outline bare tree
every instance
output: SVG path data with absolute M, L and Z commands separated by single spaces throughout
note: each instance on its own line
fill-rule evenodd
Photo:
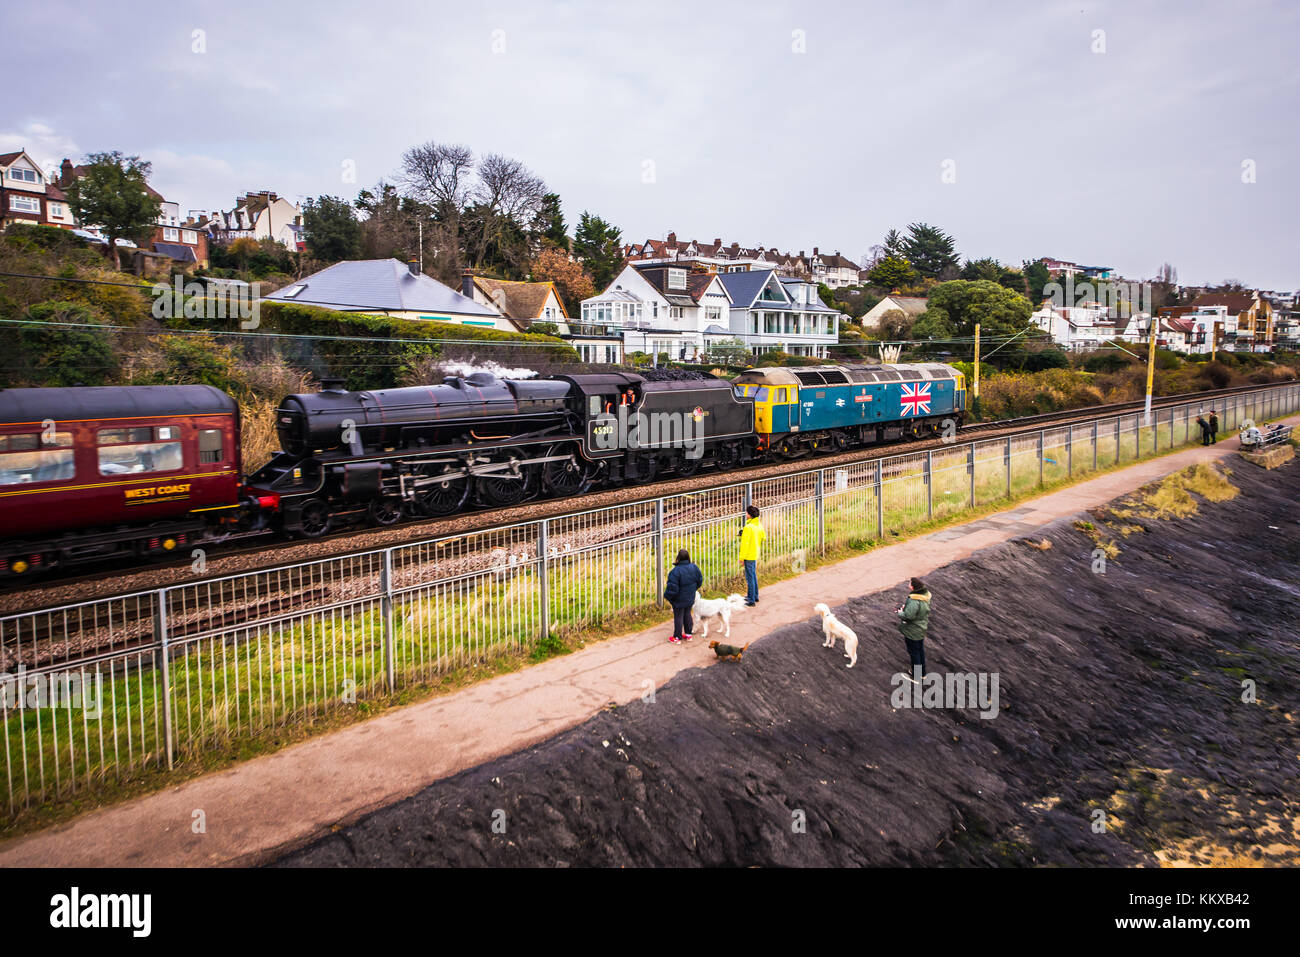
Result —
M 471 197 L 474 202 L 471 229 L 464 239 L 474 264 L 481 267 L 489 258 L 498 264 L 505 263 L 514 269 L 526 265 L 530 252 L 524 240 L 526 231 L 540 210 L 547 191 L 546 184 L 519 161 L 496 154 L 486 154 L 477 166 L 478 181 Z
M 403 155 L 398 181 L 406 195 L 432 213 L 423 224 L 424 247 L 432 254 L 426 258 L 426 268 L 431 258 L 435 274 L 445 282 L 457 284 L 463 259 L 461 244 L 462 220 L 473 189 L 473 151 L 464 145 L 429 142 L 408 149 Z
M 465 208 L 472 190 L 473 153 L 468 147 L 456 144 L 443 144 L 430 141 L 409 149 L 403 153 L 399 183 L 410 196 L 431 207 L 441 216 L 459 215 Z

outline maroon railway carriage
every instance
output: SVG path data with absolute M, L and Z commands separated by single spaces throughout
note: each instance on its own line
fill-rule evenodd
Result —
M 238 520 L 241 476 L 238 405 L 228 395 L 208 385 L 0 389 L 0 576 L 16 575 L 40 567 L 123 556 L 162 554 L 204 538 L 212 527 Z

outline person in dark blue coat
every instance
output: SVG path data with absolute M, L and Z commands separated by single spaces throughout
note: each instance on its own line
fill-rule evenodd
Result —
M 683 640 L 690 641 L 693 636 L 693 620 L 691 611 L 696 599 L 696 593 L 703 583 L 703 574 L 691 560 L 687 549 L 681 549 L 674 564 L 667 577 L 665 586 L 664 597 L 673 607 L 674 619 L 674 632 L 669 641 L 674 644 Z

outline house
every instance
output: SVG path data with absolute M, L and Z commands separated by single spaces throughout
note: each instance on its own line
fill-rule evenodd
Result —
M 562 302 L 552 282 L 509 281 L 474 275 L 467 270 L 462 273 L 461 294 L 496 312 L 513 323 L 516 331 L 527 331 L 528 326 L 537 321 L 553 322 L 562 334 L 567 332 L 567 320 Z
M 583 301 L 581 308 L 582 323 L 620 329 L 625 351 L 638 351 L 655 356 L 665 352 L 674 360 L 697 360 L 715 341 L 732 338 L 728 326 L 731 301 L 716 272 L 689 269 L 683 264 L 629 263 L 604 292 Z
M 823 283 L 832 289 L 858 284 L 860 269 L 858 264 L 840 254 L 838 250 L 832 254 L 821 254 L 818 247 L 813 247 L 813 257 L 808 259 L 810 273 L 813 281 Z M 799 258 L 804 258 L 803 250 Z
M 497 313 L 420 272 L 416 263 L 404 264 L 392 258 L 341 262 L 297 281 L 273 294 L 263 297 L 262 301 L 305 304 L 343 312 L 378 313 L 404 319 L 445 322 L 517 331 L 514 324 Z
M 1113 267 L 1105 266 L 1087 266 L 1068 261 L 1058 260 L 1051 257 L 1043 257 L 1039 260 L 1047 269 L 1050 274 L 1058 275 L 1064 278 L 1073 278 L 1080 275 L 1085 279 L 1093 279 L 1108 280 L 1112 278 Z
M 23 150 L 0 154 L 0 227 L 6 227 L 14 223 L 26 223 L 38 225 L 50 225 L 48 205 L 51 201 L 64 204 L 62 209 L 66 210 L 66 197 L 56 200 L 49 196 L 46 178 L 40 166 Z
M 1231 333 L 1225 328 L 1225 336 L 1222 348 L 1228 351 L 1259 352 L 1271 351 L 1274 339 L 1274 308 L 1272 303 L 1257 292 L 1219 292 L 1209 291 L 1196 296 L 1191 303 L 1192 310 L 1198 312 L 1208 307 L 1222 307 L 1226 317 L 1230 317 L 1233 327 Z
M 1045 299 L 1039 310 L 1031 314 L 1031 323 L 1046 332 L 1054 344 L 1068 351 L 1091 351 L 1114 339 L 1123 337 L 1123 331 L 1110 316 L 1106 305 L 1095 301 L 1085 302 L 1076 306 L 1056 307 L 1050 299 Z
M 731 334 L 747 343 L 754 354 L 778 350 L 794 355 L 826 357 L 830 347 L 838 344 L 838 328 L 841 314 L 825 305 L 819 297 L 817 284 L 809 279 L 782 277 L 774 270 L 725 273 L 717 277 L 730 299 L 729 326 Z
M 1300 351 L 1300 308 L 1292 306 L 1275 315 L 1275 347 L 1281 350 L 1290 351 Z
M 239 238 L 251 238 L 257 240 L 272 239 L 291 250 L 305 249 L 301 208 L 270 190 L 246 193 L 230 211 L 192 211 L 193 217 L 204 224 L 212 241 L 224 246 Z
M 642 243 L 626 244 L 623 250 L 626 261 L 636 264 L 670 264 L 719 273 L 772 269 L 785 277 L 811 277 L 811 263 L 801 250 L 798 256 L 763 246 L 742 247 L 734 241 L 728 245 L 717 237 L 710 243 L 693 240 L 680 242 L 674 232 L 669 232 L 664 240 L 647 239 Z M 847 267 L 837 260 L 829 268 L 829 273 L 836 282 L 848 277 Z M 849 262 L 853 269 L 853 277 L 849 282 L 856 282 L 858 268 Z
M 903 312 L 910 320 L 915 320 L 927 310 L 927 300 L 923 298 L 900 296 L 896 294 L 891 294 L 883 299 L 862 316 L 860 321 L 864 329 L 878 329 L 883 316 L 887 313 L 895 310 Z

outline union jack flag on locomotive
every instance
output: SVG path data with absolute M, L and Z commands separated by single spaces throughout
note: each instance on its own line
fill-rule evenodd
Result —
M 902 384 L 900 402 L 903 416 L 915 416 L 921 414 L 929 414 L 931 398 L 930 389 L 930 382 L 913 384 Z

